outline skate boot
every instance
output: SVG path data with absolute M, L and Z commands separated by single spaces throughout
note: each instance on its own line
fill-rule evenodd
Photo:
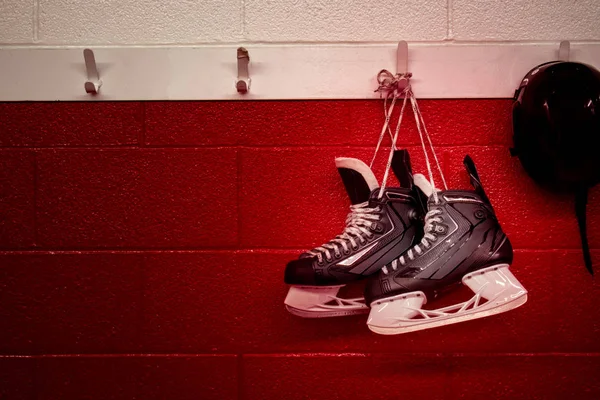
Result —
M 302 254 L 299 258 L 288 263 L 285 272 L 285 283 L 292 285 L 284 302 L 288 311 L 298 316 L 311 318 L 339 316 L 366 313 L 368 309 L 363 298 L 352 298 L 346 299 L 338 297 L 338 292 L 345 284 L 365 278 L 377 272 L 386 264 L 396 258 L 421 238 L 423 211 L 426 198 L 413 184 L 408 153 L 404 150 L 396 150 L 393 156 L 391 166 L 402 187 L 380 188 L 377 180 L 369 167 L 361 161 L 353 158 L 336 158 L 336 165 L 352 204 L 343 233 L 325 244 Z
M 365 297 L 371 309 L 367 324 L 372 331 L 382 334 L 398 334 L 441 326 L 483 317 L 511 310 L 525 303 L 527 299 L 527 292 L 509 270 L 513 257 L 511 244 L 499 225 L 491 205 L 484 191 L 472 159 L 467 155 L 464 162 L 475 191 L 451 190 L 437 191 L 430 186 L 421 188 L 429 197 L 423 239 L 400 257 L 387 265 L 366 284 Z M 435 310 L 426 310 L 421 307 L 441 292 L 461 282 L 474 292 L 474 296 L 466 302 Z

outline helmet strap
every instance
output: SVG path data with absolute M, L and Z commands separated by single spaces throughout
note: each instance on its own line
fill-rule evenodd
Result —
M 588 195 L 588 186 L 582 186 L 575 192 L 575 211 L 579 227 L 580 234 L 583 253 L 586 268 L 593 276 L 593 270 L 591 256 L 587 237 L 586 220 L 586 210 Z

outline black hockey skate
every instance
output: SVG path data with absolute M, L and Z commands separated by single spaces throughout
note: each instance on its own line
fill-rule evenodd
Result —
M 472 159 L 468 155 L 464 160 L 474 191 L 453 190 L 437 191 L 431 187 L 422 189 L 429 197 L 423 239 L 400 257 L 387 265 L 366 284 L 365 297 L 371 309 L 367 324 L 372 331 L 382 334 L 398 334 L 451 324 L 504 312 L 518 307 L 527 301 L 527 292 L 509 270 L 513 257 L 511 244 L 499 225 L 491 205 L 483 189 Z M 437 296 L 440 291 L 460 282 L 469 287 L 476 295 L 466 302 L 435 310 L 421 309 L 425 303 Z
M 302 317 L 327 317 L 349 315 L 369 312 L 363 298 L 346 299 L 338 297 L 338 292 L 345 284 L 365 278 L 375 273 L 421 239 L 423 211 L 426 198 L 413 184 L 408 151 L 398 150 L 394 152 L 391 166 L 402 187 L 380 189 L 377 180 L 369 167 L 361 161 L 353 158 L 336 158 L 336 165 L 352 204 L 350 213 L 347 218 L 344 232 L 325 244 L 303 254 L 296 260 L 289 262 L 285 270 L 285 283 L 292 285 L 284 302 L 289 312 Z

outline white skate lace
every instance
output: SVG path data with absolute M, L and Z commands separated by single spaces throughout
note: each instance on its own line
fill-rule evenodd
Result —
M 415 118 L 424 154 L 430 182 L 432 189 L 432 195 L 435 205 L 439 203 L 431 166 L 424 137 L 426 137 L 431 152 L 433 156 L 444 187 L 447 191 L 447 184 L 429 134 L 426 127 L 416 99 L 409 84 L 406 91 L 406 96 L 410 98 L 412 108 Z M 414 246 L 405 253 L 409 260 L 413 260 L 417 255 L 421 255 L 424 249 L 428 249 L 433 241 L 438 238 L 434 235 L 435 222 L 441 223 L 442 219 L 438 216 L 442 213 L 438 208 L 427 212 L 425 218 L 424 235 L 420 243 Z M 398 264 L 405 265 L 407 260 L 404 255 L 392 261 L 391 266 L 393 270 L 397 270 Z M 385 274 L 390 273 L 386 265 L 382 270 Z
M 369 167 L 372 168 L 381 145 L 386 131 L 388 132 L 391 140 L 392 152 L 396 149 L 396 141 L 389 125 L 390 120 L 397 100 L 403 93 L 403 91 L 399 89 L 401 82 L 406 81 L 412 76 L 410 73 L 406 74 L 400 74 L 392 75 L 388 70 L 381 70 L 378 75 L 377 78 L 379 86 L 375 91 L 380 93 L 384 98 L 384 124 L 382 128 L 374 154 Z M 400 119 L 397 123 L 400 124 L 406 103 L 406 97 L 402 107 Z M 390 98 L 392 98 L 391 104 L 389 110 L 387 104 Z M 399 126 L 397 126 L 398 130 L 399 132 Z
M 384 94 L 384 111 L 385 119 L 370 167 L 372 167 L 386 132 L 387 130 L 391 135 L 392 145 L 379 194 L 379 198 L 381 198 L 385 189 L 399 133 L 407 100 L 410 99 L 412 109 L 415 116 L 416 124 L 425 158 L 429 178 L 433 191 L 432 195 L 436 204 L 438 203 L 438 199 L 430 161 L 425 141 L 426 139 L 434 159 L 444 187 L 447 191 L 447 184 L 429 134 L 412 88 L 410 80 L 412 74 L 408 73 L 394 75 L 386 70 L 381 70 L 377 77 L 379 84 L 377 91 Z M 400 96 L 404 98 L 393 137 L 389 128 L 389 124 L 396 101 Z M 392 101 L 389 111 L 387 107 L 387 101 L 392 96 Z M 400 90 L 400 85 L 405 80 L 406 86 Z
M 430 162 L 423 135 L 423 131 L 425 132 L 425 136 L 429 145 L 430 150 L 433 156 L 440 176 L 445 190 L 448 189 L 444 175 L 433 145 L 415 96 L 409 84 L 409 94 L 414 115 L 415 115 L 416 124 L 425 158 L 428 174 L 432 188 L 432 194 L 435 204 L 438 204 L 438 198 Z
M 428 249 L 438 238 L 434 235 L 436 227 L 435 223 L 441 223 L 442 219 L 438 216 L 443 212 L 438 209 L 433 209 L 428 212 L 425 217 L 424 235 L 420 243 L 414 246 L 407 251 L 406 255 L 410 260 L 414 260 L 417 255 L 421 255 L 423 253 L 423 249 Z M 394 271 L 397 270 L 398 264 L 406 265 L 406 260 L 404 255 L 392 261 L 390 265 Z M 386 265 L 382 270 L 385 274 L 390 273 Z
M 332 251 L 336 258 L 341 258 L 341 248 L 346 255 L 350 253 L 349 243 L 352 247 L 352 249 L 357 250 L 360 244 L 364 244 L 374 235 L 370 228 L 375 228 L 376 222 L 381 219 L 380 211 L 380 207 L 368 208 L 368 201 L 350 206 L 351 211 L 348 215 L 346 221 L 346 226 L 342 234 L 326 243 L 305 253 L 317 257 L 319 263 L 323 263 L 323 254 L 328 262 L 333 260 Z
M 396 150 L 396 144 L 408 98 L 407 94 L 410 89 L 410 82 L 409 80 L 412 75 L 410 73 L 393 75 L 388 70 L 383 70 L 378 73 L 377 79 L 380 87 L 375 91 L 382 93 L 384 97 L 384 111 L 385 121 L 380 134 L 373 157 L 370 164 L 370 168 L 372 168 L 386 132 L 389 132 L 391 140 L 391 148 L 389 153 L 388 160 L 379 193 L 378 198 L 382 198 L 386 185 L 393 157 L 394 150 Z M 403 96 L 403 101 L 395 131 L 393 135 L 389 126 L 390 121 L 397 99 Z M 400 90 L 400 84 L 405 81 L 407 86 Z M 390 97 L 392 98 L 391 105 L 388 110 L 387 103 Z

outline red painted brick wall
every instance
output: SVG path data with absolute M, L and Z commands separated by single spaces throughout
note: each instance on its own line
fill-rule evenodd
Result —
M 514 271 L 530 292 L 529 302 L 518 310 L 491 318 L 400 336 L 377 336 L 367 329 L 364 317 L 306 321 L 288 314 L 282 304 L 287 289 L 282 280 L 283 265 L 301 250 L 323 242 L 341 231 L 348 204 L 333 163 L 334 156 L 370 157 L 383 119 L 379 101 L 77 103 L 0 104 L 0 399 L 104 399 L 113 398 L 172 399 L 226 399 L 553 398 L 600 399 L 600 285 L 584 271 L 571 198 L 547 194 L 532 183 L 510 154 L 510 100 L 445 100 L 420 102 L 451 186 L 468 187 L 461 161 L 466 152 L 473 156 L 500 220 L 516 249 Z M 598 187 L 591 192 L 589 215 L 590 244 L 600 270 L 600 192 Z M 411 117 L 399 141 L 410 149 L 416 171 L 423 171 L 423 159 Z M 382 173 L 382 156 L 375 172 Z

